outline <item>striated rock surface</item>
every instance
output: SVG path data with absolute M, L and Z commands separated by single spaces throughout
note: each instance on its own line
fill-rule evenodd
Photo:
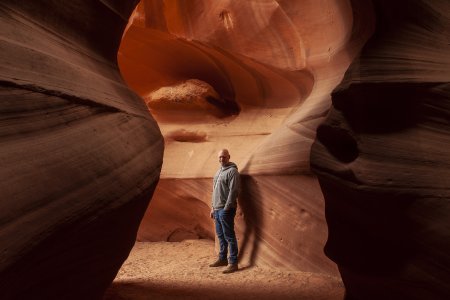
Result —
M 375 33 L 365 46 L 360 57 L 352 63 L 343 81 L 333 92 L 333 107 L 324 124 L 320 125 L 310 159 L 325 196 L 329 237 L 325 249 L 328 256 L 337 263 L 348 294 L 348 299 L 450 299 L 450 152 L 448 146 L 450 142 L 450 7 L 449 1 L 379 1 L 374 1 L 378 27 Z
M 144 0 L 139 4 L 128 26 L 120 48 L 118 58 L 121 71 L 127 83 L 145 99 L 158 99 L 149 102 L 149 108 L 160 126 L 165 139 L 165 154 L 160 183 L 139 230 L 138 239 L 143 240 L 178 240 L 188 237 L 210 237 L 214 235 L 209 213 L 212 177 L 219 166 L 216 153 L 224 147 L 230 150 L 231 158 L 240 168 L 243 183 L 237 220 L 238 237 L 242 252 L 241 261 L 298 270 L 337 274 L 336 266 L 322 254 L 327 235 L 322 194 L 316 178 L 310 171 L 309 157 L 317 126 L 323 121 L 331 104 L 330 93 L 341 80 L 350 63 L 372 32 L 374 24 L 373 13 L 370 3 L 352 3 L 346 0 L 300 1 L 221 1 L 213 0 L 176 1 Z M 202 86 L 212 87 L 200 94 Z
M 160 125 L 166 148 L 161 180 L 137 235 L 139 240 L 162 240 L 177 241 L 189 238 L 213 238 L 213 226 L 208 216 L 212 175 L 219 166 L 216 156 L 220 148 L 228 148 L 243 174 L 237 225 L 242 261 L 313 272 L 337 273 L 335 265 L 321 253 L 328 234 L 326 254 L 338 265 L 350 299 L 449 299 L 449 293 L 449 139 L 449 4 L 443 0 L 386 1 L 314 0 L 297 1 L 145 0 L 132 12 L 138 1 L 78 0 L 61 3 L 48 0 L 26 1 L 4 0 L 0 5 L 1 182 L 0 223 L 0 283 L 2 299 L 99 299 L 133 246 L 139 224 L 159 178 L 163 146 L 160 132 L 143 101 L 124 84 L 116 64 L 117 52 L 123 36 L 118 58 L 125 81 L 144 99 Z M 311 158 L 313 167 L 321 182 L 310 172 L 310 148 L 318 131 Z M 377 26 L 360 56 L 343 75 Z M 342 83 L 334 90 L 332 111 L 330 93 L 343 78 Z
M 2 299 L 98 299 L 112 280 L 134 244 L 137 229 L 159 177 L 162 159 L 163 143 L 159 129 L 140 98 L 128 89 L 122 80 L 116 64 L 117 50 L 129 16 L 137 3 L 133 1 L 86 0 L 64 1 L 4 1 L 0 5 L 0 145 L 1 176 L 0 227 L 0 286 Z

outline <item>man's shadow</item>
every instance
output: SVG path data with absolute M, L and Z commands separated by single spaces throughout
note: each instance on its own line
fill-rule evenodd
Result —
M 261 231 L 263 224 L 262 215 L 264 207 L 260 193 L 257 180 L 249 175 L 241 175 L 240 177 L 241 183 L 241 190 L 239 196 L 239 204 L 243 214 L 243 219 L 245 226 L 244 232 L 239 254 L 239 262 L 248 255 L 249 264 L 241 269 L 242 270 L 254 266 L 259 250 L 261 235 Z

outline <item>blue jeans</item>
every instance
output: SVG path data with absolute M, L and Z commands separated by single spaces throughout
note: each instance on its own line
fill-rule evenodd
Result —
M 228 262 L 230 264 L 238 264 L 238 246 L 234 229 L 234 220 L 236 213 L 236 208 L 232 208 L 226 211 L 222 209 L 214 211 L 214 215 L 216 234 L 218 238 L 220 247 L 219 256 L 219 260 L 227 260 L 228 246 L 230 254 Z

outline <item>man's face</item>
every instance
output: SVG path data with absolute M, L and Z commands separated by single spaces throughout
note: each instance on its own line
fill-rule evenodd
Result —
M 223 151 L 220 151 L 218 157 L 219 157 L 219 161 L 222 166 L 224 166 L 229 162 L 230 156 L 229 154 Z

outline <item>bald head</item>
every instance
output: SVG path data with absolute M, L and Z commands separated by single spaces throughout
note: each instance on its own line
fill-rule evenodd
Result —
M 230 155 L 228 150 L 226 149 L 222 149 L 218 154 L 219 161 L 222 166 L 223 166 L 227 165 L 230 159 Z

